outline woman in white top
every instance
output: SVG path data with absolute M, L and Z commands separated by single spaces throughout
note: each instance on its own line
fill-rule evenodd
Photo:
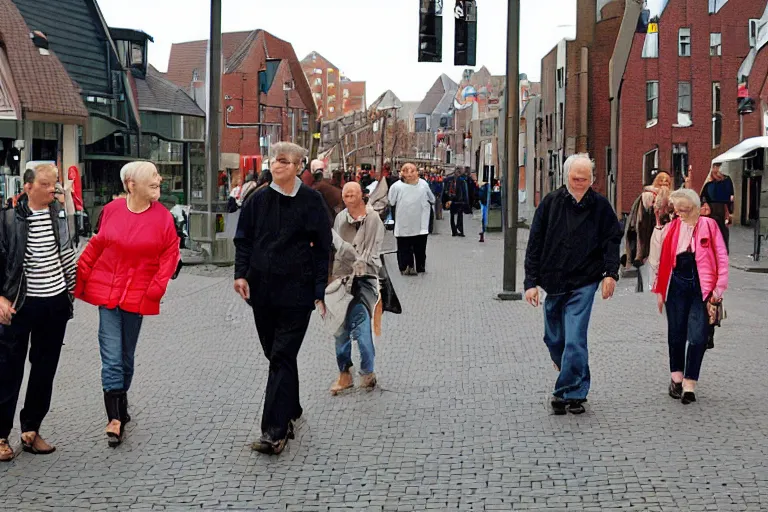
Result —
M 395 207 L 395 223 L 394 234 L 397 240 L 399 269 L 403 275 L 414 275 L 425 272 L 427 237 L 429 233 L 429 226 L 431 209 L 435 202 L 435 198 L 427 182 L 419 177 L 415 164 L 407 163 L 402 168 L 400 174 L 401 180 L 392 185 L 388 197 L 391 206 Z

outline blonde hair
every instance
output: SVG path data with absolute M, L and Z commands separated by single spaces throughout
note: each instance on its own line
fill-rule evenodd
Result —
M 652 184 L 653 187 L 658 187 L 657 183 L 662 176 L 666 176 L 670 183 L 671 183 L 671 177 L 668 173 L 664 171 L 660 171 L 656 176 L 653 181 Z
M 146 161 L 134 161 L 123 166 L 120 172 L 120 178 L 126 193 L 130 193 L 128 185 L 128 181 L 140 181 L 144 179 L 148 179 L 158 172 L 157 168 L 152 162 Z
M 400 172 L 402 173 L 403 172 L 408 168 L 409 169 L 411 168 L 418 173 L 418 170 L 415 164 L 411 163 L 405 163 L 401 168 Z
M 690 189 L 677 189 L 670 194 L 670 200 L 673 205 L 677 207 L 680 201 L 688 201 L 692 206 L 698 210 L 701 208 L 701 203 L 699 195 L 694 191 Z
M 36 166 L 32 169 L 28 169 L 24 172 L 23 179 L 24 183 L 34 183 L 38 175 L 45 173 L 55 175 L 58 181 L 58 168 L 52 164 L 46 163 L 44 164 L 40 164 Z

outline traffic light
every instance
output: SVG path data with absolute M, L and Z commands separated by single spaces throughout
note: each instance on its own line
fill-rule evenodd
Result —
M 442 6 L 443 0 L 420 0 L 419 41 L 418 62 L 442 62 Z
M 455 27 L 454 65 L 459 66 L 476 66 L 477 17 L 477 8 L 474 0 L 456 0 L 456 4 L 454 9 Z

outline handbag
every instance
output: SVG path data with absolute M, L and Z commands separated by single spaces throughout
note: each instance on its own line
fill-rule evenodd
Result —
M 402 314 L 402 307 L 391 280 L 388 273 L 383 256 L 381 259 L 381 268 L 379 274 L 381 300 L 384 311 L 396 314 Z

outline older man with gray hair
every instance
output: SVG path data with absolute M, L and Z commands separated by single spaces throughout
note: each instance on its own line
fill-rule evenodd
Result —
M 616 214 L 608 200 L 591 188 L 594 181 L 593 164 L 588 154 L 577 154 L 568 158 L 564 165 L 565 185 L 547 195 L 536 210 L 531 228 L 525 260 L 525 298 L 534 307 L 539 305 L 539 286 L 547 293 L 544 304 L 545 322 L 544 341 L 559 375 L 555 385 L 551 404 L 555 414 L 582 414 L 590 387 L 587 334 L 595 294 L 602 281 L 602 299 L 612 298 L 618 278 L 620 244 L 622 235 Z

